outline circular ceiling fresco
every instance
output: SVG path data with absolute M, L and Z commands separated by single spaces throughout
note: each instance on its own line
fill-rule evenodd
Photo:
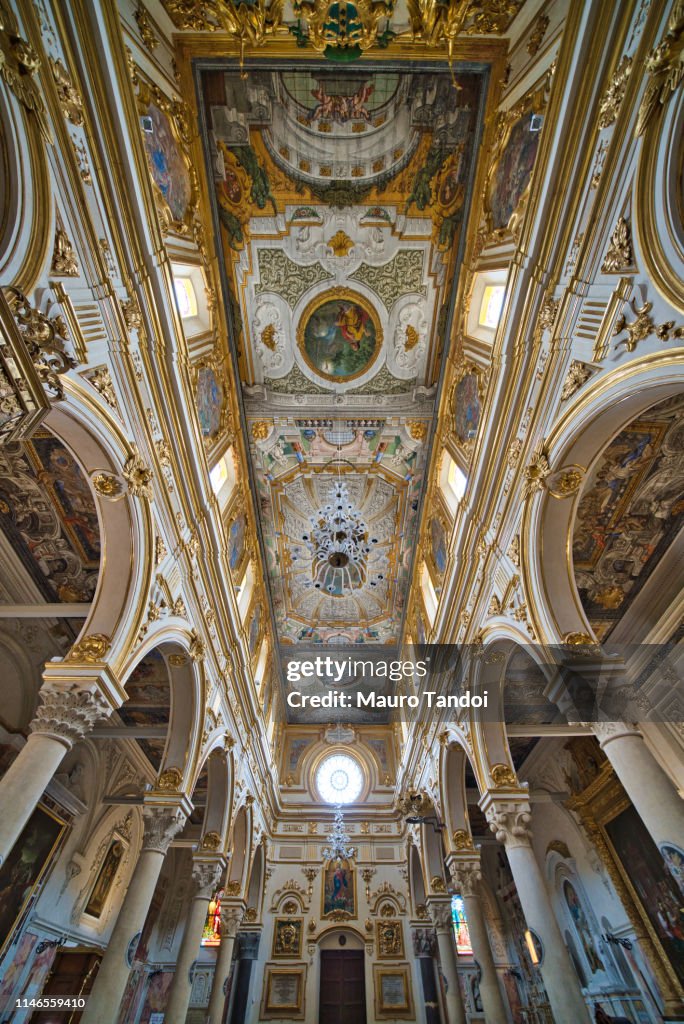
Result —
M 343 382 L 354 380 L 364 374 L 375 361 L 382 347 L 383 336 L 378 314 L 370 302 L 357 293 L 344 288 L 336 288 L 317 296 L 304 310 L 297 329 L 297 344 L 308 367 L 325 380 Z

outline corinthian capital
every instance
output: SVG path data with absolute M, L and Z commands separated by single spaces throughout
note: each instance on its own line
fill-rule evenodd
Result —
M 490 830 L 495 833 L 496 839 L 508 848 L 513 848 L 517 846 L 529 846 L 531 838 L 530 825 L 531 817 L 530 806 L 528 800 L 507 800 L 503 801 L 492 799 L 487 800 L 488 795 L 480 802 L 489 823 Z
M 41 702 L 30 725 L 30 731 L 51 736 L 70 747 L 90 732 L 96 722 L 111 713 L 111 707 L 99 693 L 79 688 L 76 684 L 60 687 L 44 684 L 39 694 Z
M 194 860 L 192 867 L 192 879 L 194 884 L 196 897 L 210 899 L 218 884 L 224 865 L 224 861 L 210 860 Z
M 451 897 L 436 900 L 432 899 L 428 899 L 428 909 L 433 926 L 437 932 L 450 931 L 452 926 L 452 920 Z
M 239 929 L 239 927 L 243 919 L 245 910 L 243 906 L 233 906 L 222 904 L 221 913 L 221 918 L 222 934 L 224 937 L 235 938 Z
M 172 841 L 185 825 L 186 815 L 179 807 L 159 806 L 147 806 L 143 810 L 145 828 L 143 842 L 143 849 L 155 851 L 165 855 Z
M 449 863 L 449 869 L 455 889 L 464 897 L 479 896 L 479 887 L 482 877 L 479 860 L 475 859 L 465 860 L 458 860 L 454 858 Z

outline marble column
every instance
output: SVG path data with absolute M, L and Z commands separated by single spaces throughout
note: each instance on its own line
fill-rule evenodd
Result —
M 222 903 L 221 912 L 221 940 L 218 952 L 207 1017 L 207 1024 L 222 1024 L 229 979 L 231 970 L 234 945 L 236 936 L 246 908 L 242 903 L 233 905 Z
M 431 896 L 426 900 L 431 919 L 435 929 L 441 969 L 446 985 L 446 1006 L 447 1024 L 466 1024 L 466 1017 L 457 968 L 457 956 L 453 931 L 450 896 Z
M 166 854 L 171 843 L 183 826 L 191 806 L 187 800 L 184 807 L 176 803 L 170 805 L 155 801 L 143 809 L 145 828 L 142 849 L 82 1017 L 82 1024 L 116 1024 L 123 995 L 129 976 L 132 958 L 138 943 Z
M 649 750 L 641 733 L 632 725 L 619 722 L 601 722 L 593 724 L 592 728 L 603 750 L 630 799 L 655 843 L 660 848 L 665 842 L 681 846 L 684 835 L 684 802 L 667 776 Z
M 590 1016 L 581 991 L 581 986 L 559 928 L 543 877 L 530 842 L 529 824 L 531 819 L 529 800 L 525 791 L 503 795 L 490 790 L 480 799 L 480 804 L 498 841 L 504 845 L 517 891 L 528 928 L 537 934 L 542 943 L 543 953 L 540 970 L 549 999 L 555 1024 L 590 1024 Z
M 97 721 L 111 712 L 111 707 L 99 693 L 73 685 L 66 686 L 44 685 L 39 694 L 41 702 L 29 727 L 31 732 L 26 743 L 0 781 L 0 865 L 5 860 L 34 810 L 39 800 L 67 752 L 90 731 Z
M 414 954 L 419 966 L 423 991 L 423 1003 L 425 1010 L 426 1024 L 440 1024 L 439 999 L 435 974 L 435 935 L 431 928 L 420 927 L 413 930 L 412 935 Z
M 165 1024 L 185 1024 L 192 988 L 191 969 L 199 954 L 202 934 L 207 917 L 209 903 L 216 888 L 222 872 L 225 867 L 225 859 L 214 857 L 193 858 L 192 877 L 194 892 L 191 902 L 176 964 L 174 976 L 165 1013 Z
M 480 967 L 481 975 L 479 986 L 483 1009 L 487 1024 L 507 1024 L 509 1016 L 506 1010 L 495 966 L 486 925 L 480 894 L 481 875 L 479 855 L 474 851 L 467 856 L 452 854 L 446 859 L 455 889 L 463 898 L 465 911 L 474 957 Z
M 235 996 L 233 1002 L 230 1020 L 230 1024 L 245 1024 L 247 1017 L 249 993 L 253 964 L 257 960 L 261 936 L 260 932 L 247 931 L 239 932 L 237 937 L 238 949 L 238 954 L 236 967 L 237 975 L 235 986 Z

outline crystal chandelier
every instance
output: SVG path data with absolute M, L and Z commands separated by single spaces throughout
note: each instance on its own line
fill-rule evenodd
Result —
M 301 535 L 312 557 L 312 579 L 306 583 L 307 587 L 325 591 L 333 596 L 343 596 L 345 591 L 361 588 L 367 582 L 374 588 L 385 578 L 383 573 L 372 574 L 369 580 L 368 560 L 373 548 L 378 542 L 378 538 L 369 536 L 368 528 L 362 516 L 355 510 L 345 483 L 339 477 L 328 493 L 328 502 L 310 517 L 311 530 Z
M 334 824 L 329 836 L 329 845 L 322 849 L 322 856 L 325 861 L 335 861 L 340 867 L 343 861 L 352 859 L 355 855 L 356 849 L 350 845 L 350 839 L 345 828 L 341 806 L 337 805 L 335 809 Z

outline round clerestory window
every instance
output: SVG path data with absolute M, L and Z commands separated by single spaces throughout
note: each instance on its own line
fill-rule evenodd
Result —
M 331 804 L 350 804 L 358 799 L 363 789 L 364 782 L 362 769 L 357 761 L 349 755 L 343 754 L 333 754 L 323 760 L 316 771 L 315 780 L 316 789 L 322 800 Z

